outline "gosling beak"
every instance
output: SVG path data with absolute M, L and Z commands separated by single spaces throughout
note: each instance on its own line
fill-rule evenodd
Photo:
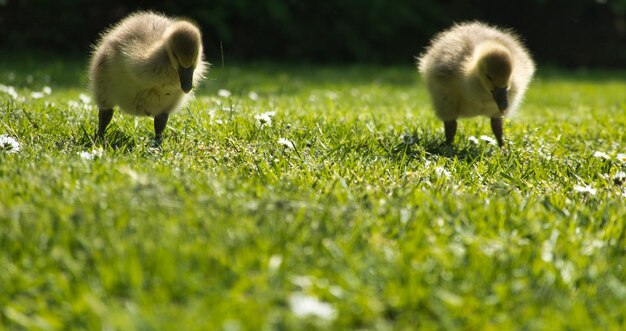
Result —
M 192 88 L 193 76 L 194 68 L 193 66 L 188 68 L 181 67 L 178 69 L 179 77 L 181 89 L 182 89 L 184 93 L 188 93 Z
M 508 105 L 507 90 L 506 88 L 502 88 L 496 87 L 491 92 L 500 112 L 502 112 L 507 109 Z

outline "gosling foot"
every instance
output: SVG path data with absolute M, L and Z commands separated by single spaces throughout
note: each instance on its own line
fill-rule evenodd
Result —
M 111 122 L 113 114 L 113 109 L 101 109 L 99 110 L 98 119 L 99 119 L 98 130 L 96 134 L 96 139 L 99 140 L 103 140 L 106 129 L 110 122 Z
M 169 118 L 169 114 L 167 113 L 163 113 L 158 115 L 154 118 L 155 141 L 155 147 L 160 147 L 162 143 L 162 134 L 167 124 L 168 118 Z
M 456 120 L 451 120 L 449 121 L 444 121 L 445 140 L 445 144 L 449 146 L 453 144 L 457 129 L 457 124 Z

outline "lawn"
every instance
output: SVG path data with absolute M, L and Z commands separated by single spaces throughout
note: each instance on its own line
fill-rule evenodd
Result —
M 5 143 L 0 155 L 0 329 L 213 330 L 449 329 L 488 330 L 517 329 L 626 330 L 626 78 L 623 72 L 539 70 L 519 111 L 505 123 L 506 150 L 494 146 L 487 118 L 461 120 L 454 148 L 442 147 L 443 127 L 433 114 L 425 88 L 413 66 L 283 66 L 275 64 L 215 65 L 190 105 L 170 118 L 161 148 L 152 148 L 152 120 L 115 114 L 106 136 L 109 145 L 93 144 L 98 111 L 87 96 L 84 62 L 49 58 L 0 61 L 0 135 L 17 140 L 19 151 Z

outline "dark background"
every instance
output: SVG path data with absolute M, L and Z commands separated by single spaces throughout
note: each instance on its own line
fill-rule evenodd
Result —
M 408 63 L 422 51 L 434 33 L 448 27 L 454 22 L 469 20 L 479 20 L 516 30 L 522 36 L 538 63 L 565 67 L 626 68 L 626 0 L 439 0 L 209 0 L 188 2 L 178 1 L 139 0 L 129 5 L 128 1 L 110 0 L 81 1 L 77 0 L 0 0 L 0 54 L 6 55 L 43 52 L 71 56 L 82 56 L 88 52 L 102 30 L 131 12 L 140 9 L 150 9 L 174 16 L 186 16 L 196 21 L 202 28 L 207 59 L 215 64 L 222 61 L 222 50 L 225 61 L 275 61 L 321 63 Z

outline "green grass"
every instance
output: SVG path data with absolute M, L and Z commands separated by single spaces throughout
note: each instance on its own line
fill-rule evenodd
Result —
M 617 330 L 626 328 L 626 187 L 613 179 L 626 165 L 617 155 L 626 152 L 626 83 L 623 73 L 540 71 L 518 113 L 505 124 L 506 152 L 472 136 L 491 135 L 487 118 L 461 120 L 454 150 L 442 147 L 442 125 L 434 116 L 424 87 L 414 67 L 284 67 L 272 64 L 215 67 L 189 107 L 170 118 L 162 149 L 151 148 L 152 121 L 116 113 L 106 136 L 111 146 L 102 148 L 92 142 L 97 112 L 76 100 L 87 90 L 83 63 L 43 59 L 0 63 L 0 83 L 13 86 L 24 101 L 17 101 L 0 91 L 0 133 L 13 137 L 21 144 L 19 153 L 0 152 L 0 329 L 281 330 L 336 329 L 430 329 Z M 321 310 L 331 310 L 329 318 L 297 315 L 292 299 L 299 293 L 324 303 Z M 274 111 L 271 126 L 261 126 L 254 115 Z M 52 93 L 36 100 L 29 94 L 50 85 Z M 87 160 L 79 154 L 100 149 L 102 155 Z M 577 192 L 576 186 L 590 186 L 596 193 Z M 293 142 L 294 149 L 278 144 L 280 137 Z M 231 98 L 218 97 L 218 89 L 230 90 Z M 603 151 L 610 159 L 593 156 Z M 248 98 L 253 90 L 259 100 Z

